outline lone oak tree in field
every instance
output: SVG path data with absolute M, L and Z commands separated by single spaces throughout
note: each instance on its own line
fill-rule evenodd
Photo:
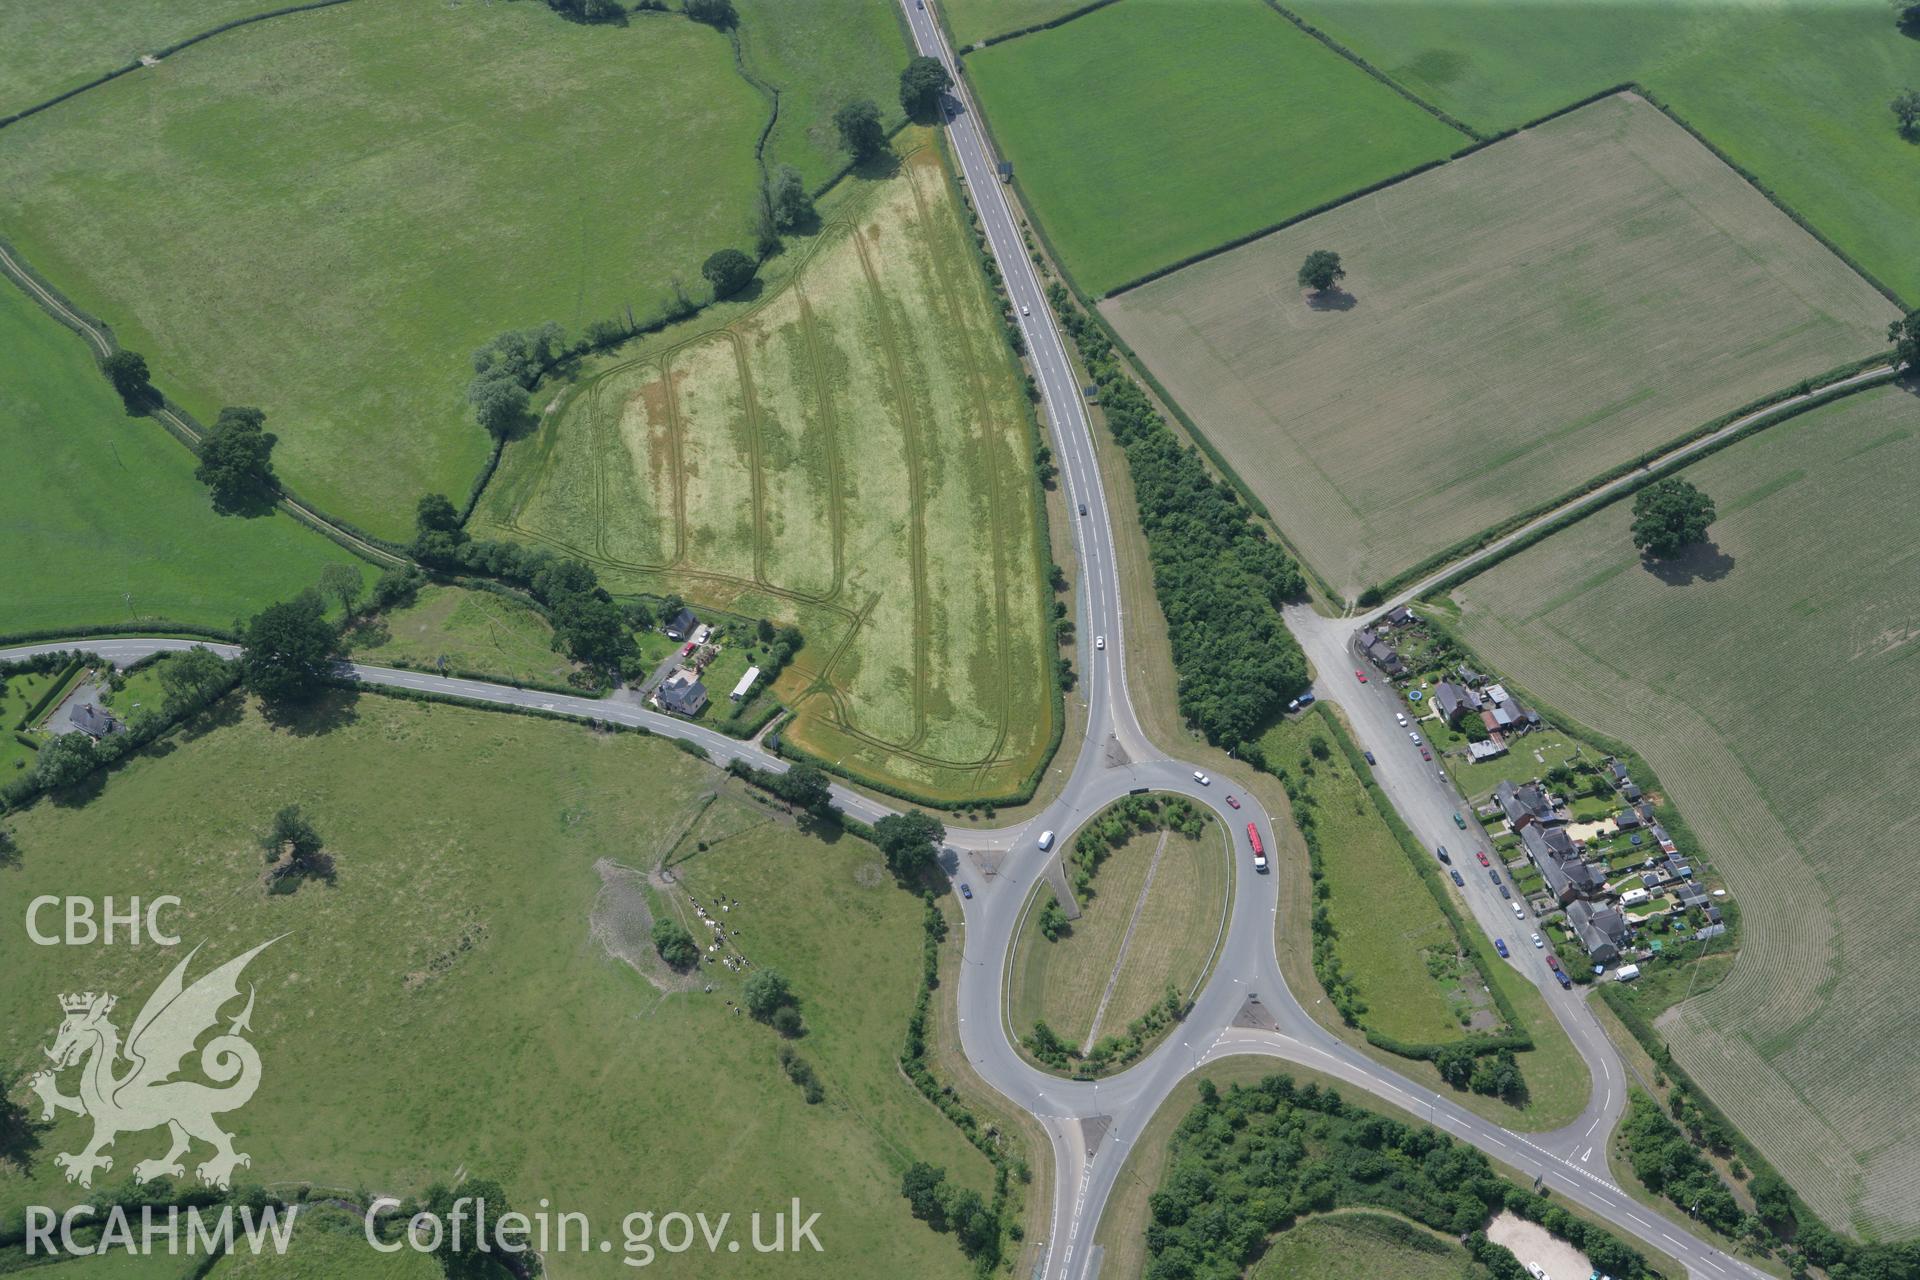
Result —
M 1912 137 L 1920 127 L 1920 90 L 1910 88 L 1895 96 L 1890 103 L 1890 108 L 1897 121 L 1899 130 L 1903 136 Z
M 732 296 L 744 288 L 754 277 L 756 268 L 752 259 L 738 249 L 723 249 L 710 256 L 703 265 L 702 274 L 713 288 L 716 299 Z
M 1306 257 L 1297 275 L 1298 284 L 1323 294 L 1330 290 L 1345 274 L 1339 255 L 1333 251 L 1315 250 Z
M 903 108 L 912 119 L 925 122 L 935 117 L 941 94 L 952 86 L 952 80 L 944 64 L 938 58 L 919 56 L 911 60 L 900 76 L 900 100 Z
M 203 437 L 200 447 L 201 462 L 194 475 L 211 490 L 216 510 L 229 511 L 267 500 L 278 485 L 271 466 L 271 454 L 277 438 L 264 430 L 265 413 L 256 407 L 223 407 L 213 427 Z
M 1657 559 L 1672 557 L 1688 546 L 1702 541 L 1717 513 L 1711 498 L 1689 482 L 1675 477 L 1657 481 L 1640 491 L 1634 501 L 1631 534 L 1634 545 L 1647 557 Z
M 834 122 L 843 144 L 857 161 L 865 161 L 881 153 L 885 148 L 886 136 L 880 120 L 879 108 L 872 100 L 863 98 L 843 105 L 834 115 Z

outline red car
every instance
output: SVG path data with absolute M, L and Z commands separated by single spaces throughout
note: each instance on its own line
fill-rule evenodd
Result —
M 1356 668 L 1354 673 L 1358 681 L 1363 684 L 1368 683 L 1368 678 L 1364 671 Z
M 1490 862 L 1487 854 L 1483 851 L 1476 851 L 1479 862 L 1484 867 L 1490 866 Z
M 1428 748 L 1424 745 L 1420 747 L 1420 753 L 1424 761 L 1431 761 L 1432 757 Z
M 1545 957 L 1546 961 L 1550 968 L 1559 971 L 1560 965 L 1556 956 L 1549 952 Z
M 1240 802 L 1232 795 L 1230 794 L 1226 796 L 1226 803 L 1233 809 L 1237 810 L 1241 808 Z

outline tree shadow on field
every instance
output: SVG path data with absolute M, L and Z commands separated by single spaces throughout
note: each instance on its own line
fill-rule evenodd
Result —
M 1357 306 L 1357 298 L 1345 290 L 1337 287 L 1323 292 L 1308 291 L 1307 304 L 1312 311 L 1346 312 Z
M 304 702 L 273 705 L 262 704 L 263 714 L 273 727 L 297 737 L 318 737 L 357 722 L 358 691 L 351 689 L 329 689 Z
M 1735 559 L 1720 549 L 1716 543 L 1709 541 L 1689 547 L 1679 555 L 1663 560 L 1643 559 L 1643 565 L 1652 575 L 1671 586 L 1686 586 L 1700 581 L 1713 582 L 1726 578 L 1735 566 Z
M 889 179 L 897 175 L 901 169 L 901 159 L 889 146 L 877 153 L 859 161 L 853 166 L 851 172 L 859 178 L 873 180 Z
M 1897 15 L 1896 28 L 1904 35 L 1911 39 L 1920 40 L 1920 2 L 1909 5 Z

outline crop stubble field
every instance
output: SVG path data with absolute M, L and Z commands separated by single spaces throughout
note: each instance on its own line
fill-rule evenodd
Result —
M 1106 301 L 1101 310 L 1264 502 L 1302 553 L 1338 591 L 1349 597 L 1465 537 L 1557 496 L 1597 473 L 1764 394 L 1881 348 L 1894 306 L 1656 109 L 1629 93 L 1606 99 L 1467 157 Z M 1293 277 L 1307 251 L 1337 248 L 1349 273 L 1333 303 L 1309 303 Z
M 1023 1035 L 1043 1018 L 1063 1039 L 1078 1047 L 1087 1037 L 1117 963 L 1121 965 L 1099 1027 L 1099 1035 L 1124 1034 L 1128 1024 L 1161 1000 L 1169 984 L 1186 996 L 1208 965 L 1227 903 L 1230 854 L 1221 827 L 1210 819 L 1197 840 L 1169 830 L 1140 833 L 1109 853 L 1094 880 L 1096 891 L 1067 935 L 1051 944 L 1038 932 L 1038 903 L 1030 913 L 1010 968 L 1009 1008 L 1015 1028 Z M 1163 837 L 1166 842 L 1144 903 L 1139 899 L 1151 863 Z M 1130 923 L 1134 931 L 1123 960 L 1121 951 Z
M 489 449 L 464 402 L 470 351 L 500 330 L 556 320 L 573 329 L 632 307 L 642 316 L 662 305 L 675 272 L 697 289 L 704 254 L 751 238 L 746 223 L 758 178 L 752 150 L 769 106 L 737 73 L 726 38 L 678 16 L 640 16 L 626 28 L 568 23 L 539 5 L 417 5 L 394 0 L 355 3 L 273 19 L 230 32 L 10 126 L 0 147 L 0 227 L 33 266 L 147 357 L 161 386 L 206 422 L 226 403 L 266 409 L 282 475 L 309 501 L 381 535 L 407 537 L 413 500 L 431 489 L 464 496 Z
M 1655 769 L 1741 903 L 1745 943 L 1725 981 L 1664 1016 L 1660 1026 L 1680 1062 L 1827 1220 L 1895 1239 L 1920 1228 L 1920 1067 L 1910 1050 L 1920 1022 L 1908 993 L 1920 929 L 1920 893 L 1910 872 L 1912 780 L 1920 765 L 1912 726 L 1920 720 L 1920 610 L 1912 594 L 1919 529 L 1910 489 L 1920 458 L 1920 400 L 1911 387 L 1870 390 L 1779 424 L 1688 469 L 1686 475 L 1718 500 L 1713 546 L 1661 577 L 1640 566 L 1627 539 L 1628 504 L 1617 504 L 1474 578 L 1454 592 L 1463 636 L 1491 664 L 1569 715 L 1634 745 Z
M 674 591 L 733 612 L 798 621 L 809 643 L 777 687 L 798 716 L 787 739 L 854 774 L 953 798 L 1007 793 L 1025 780 L 1050 743 L 1053 717 L 1040 521 L 1028 461 L 1034 445 L 1024 399 L 936 150 L 919 144 L 894 177 L 845 183 L 821 212 L 825 225 L 789 278 L 721 329 L 696 321 L 589 378 L 533 438 L 511 448 L 475 516 L 475 530 L 546 543 L 589 559 L 613 591 Z
M 1920 306 L 1920 147 L 1898 134 L 1887 104 L 1901 90 L 1920 85 L 1920 41 L 1901 31 L 1896 9 L 1880 0 L 1699 0 L 1670 4 L 1613 0 L 1576 4 L 1505 0 L 1488 3 L 1401 3 L 1377 0 L 1290 0 L 1291 7 L 1426 100 L 1485 132 L 1516 126 L 1611 85 L 1634 81 L 1654 92 L 1906 301 Z
M 21 862 L 0 881 L 0 909 L 17 922 L 36 893 L 178 895 L 184 946 L 205 943 L 192 975 L 279 934 L 246 973 L 259 990 L 250 1026 L 264 1066 L 259 1094 L 224 1120 L 254 1162 L 241 1176 L 263 1183 L 416 1192 L 460 1169 L 500 1181 L 514 1207 L 580 1211 L 618 1244 L 621 1217 L 635 1209 L 732 1212 L 736 1232 L 800 1194 L 827 1251 L 727 1257 L 741 1275 L 971 1275 L 953 1241 L 912 1220 L 897 1187 L 906 1164 L 923 1158 L 984 1194 L 989 1165 L 900 1074 L 894 1059 L 917 989 L 921 904 L 895 887 L 869 844 L 808 838 L 668 743 L 635 735 L 595 735 L 573 725 L 370 696 L 329 702 L 291 732 L 228 699 L 215 726 L 135 759 L 83 808 L 43 803 L 11 819 Z M 609 954 L 590 931 L 605 857 L 644 871 L 671 852 L 675 882 L 648 891 L 655 909 L 694 919 L 685 893 L 711 904 L 724 889 L 739 952 L 791 980 L 809 1029 L 797 1045 L 827 1094 L 811 1107 L 777 1064 L 778 1035 L 732 1010 L 742 980 L 715 963 L 669 995 Z M 122 1031 L 182 950 L 117 947 L 31 948 L 13 957 L 0 999 L 0 1060 L 17 1069 L 37 1060 L 60 1020 L 59 991 L 112 990 Z M 285 803 L 301 803 L 338 860 L 338 881 L 268 895 L 255 835 Z M 17 1223 L 21 1204 L 66 1205 L 88 1199 L 49 1158 L 82 1142 L 90 1122 L 69 1115 L 48 1132 L 31 1176 L 0 1170 L 0 1220 Z M 92 1195 L 165 1146 L 165 1133 L 123 1134 Z M 616 1253 L 558 1258 L 570 1276 L 632 1275 Z M 357 1278 L 373 1272 L 363 1244 L 356 1256 L 291 1274 Z M 655 1260 L 668 1274 L 706 1275 L 698 1253 Z
M 1145 274 L 1462 147 L 1470 141 L 1291 25 L 1259 0 L 1220 0 L 1200 6 L 1176 0 L 1124 0 L 1050 30 L 998 44 L 967 56 L 964 69 L 1047 234 L 1080 286 L 1095 296 Z

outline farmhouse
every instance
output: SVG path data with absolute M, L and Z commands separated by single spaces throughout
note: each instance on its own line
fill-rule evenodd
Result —
M 1377 640 L 1365 649 L 1366 656 L 1378 669 L 1391 678 L 1399 678 L 1407 674 L 1407 668 L 1395 650 L 1383 641 Z
M 664 627 L 664 632 L 670 639 L 679 640 L 687 638 L 699 624 L 697 618 L 690 609 L 683 607 L 672 618 L 668 619 Z
M 662 684 L 656 696 L 662 709 L 675 714 L 691 717 L 697 715 L 708 704 L 708 694 L 703 684 L 689 671 L 682 669 L 677 671 Z

